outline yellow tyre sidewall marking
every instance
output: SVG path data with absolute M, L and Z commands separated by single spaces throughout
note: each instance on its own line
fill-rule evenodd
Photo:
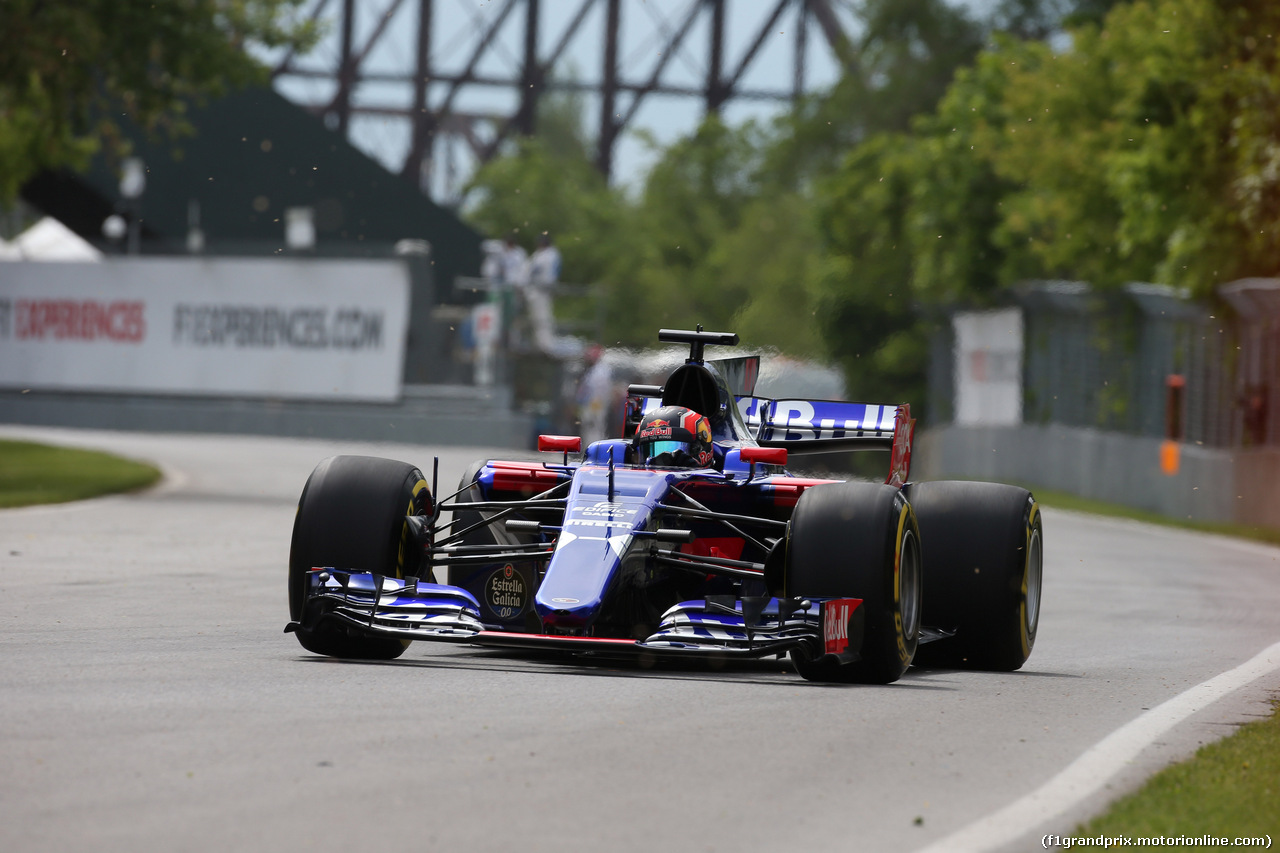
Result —
M 899 516 L 899 520 L 896 533 L 895 558 L 893 577 L 893 591 L 895 638 L 899 657 L 904 666 L 909 664 L 911 658 L 906 647 L 906 641 L 903 622 L 901 592 L 901 565 L 904 535 L 908 518 L 911 512 L 910 505 L 904 500 Z
M 1025 553 L 1021 587 L 1019 614 L 1021 647 L 1024 658 L 1030 654 L 1031 646 L 1028 605 L 1028 593 L 1030 566 L 1032 555 L 1032 540 L 1035 529 L 1035 523 L 1039 513 L 1038 503 L 1033 501 L 1027 519 L 1025 535 L 1026 541 L 1024 548 Z
M 404 579 L 405 575 L 404 570 L 406 559 L 406 552 L 410 536 L 407 521 L 402 523 L 399 547 L 397 555 L 396 575 L 397 579 Z M 412 488 L 410 498 L 405 515 L 407 516 L 415 514 L 415 504 L 418 496 L 427 486 L 425 479 L 419 479 Z M 411 640 L 403 639 L 399 641 L 407 648 Z
M 399 547 L 397 556 L 396 577 L 401 580 L 405 577 L 404 572 L 407 548 L 410 536 L 407 520 L 402 525 Z M 428 487 L 425 479 L 418 479 L 411 490 L 411 494 L 405 516 L 415 515 L 416 510 L 415 504 L 420 493 Z

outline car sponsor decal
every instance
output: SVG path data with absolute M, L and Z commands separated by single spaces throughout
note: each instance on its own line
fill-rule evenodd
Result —
M 858 599 L 833 599 L 822 604 L 822 622 L 824 654 L 842 654 L 847 650 L 849 643 L 848 624 L 853 612 L 862 602 Z
M 747 400 L 744 416 L 751 421 L 760 423 L 759 438 L 763 440 L 816 440 L 867 437 L 891 438 L 895 426 L 896 406 L 830 401 L 812 401 L 788 399 L 771 401 L 755 398 L 744 398 L 739 401 L 740 411 Z
M 524 610 L 527 602 L 527 589 L 524 579 L 511 564 L 507 564 L 500 569 L 492 573 L 486 582 L 484 588 L 485 602 L 495 615 L 502 619 L 510 619 L 521 614 Z
M 629 521 L 613 520 L 573 519 L 566 522 L 564 526 L 583 527 L 606 528 L 629 528 L 633 526 Z
M 630 517 L 635 515 L 638 510 L 633 506 L 629 506 L 617 502 L 601 501 L 586 507 L 574 507 L 573 512 L 585 517 L 599 517 L 610 518 L 620 516 Z
M 641 439 L 670 438 L 674 432 L 668 422 L 660 420 L 655 420 L 641 430 L 638 437 Z

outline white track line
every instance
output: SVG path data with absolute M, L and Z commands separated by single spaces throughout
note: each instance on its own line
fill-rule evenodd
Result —
M 1191 688 L 1136 718 L 1096 744 L 1065 769 L 1034 792 L 922 849 L 917 853 L 984 853 L 1010 843 L 1070 809 L 1098 790 L 1145 748 L 1166 732 L 1207 706 L 1255 680 L 1280 669 L 1280 643 L 1276 643 L 1241 665 Z

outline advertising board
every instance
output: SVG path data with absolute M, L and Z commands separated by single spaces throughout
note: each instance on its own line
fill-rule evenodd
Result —
M 409 304 L 409 275 L 400 261 L 295 258 L 239 259 L 142 258 L 114 259 L 98 264 L 0 262 L 0 388 L 310 399 L 393 401 L 400 397 Z

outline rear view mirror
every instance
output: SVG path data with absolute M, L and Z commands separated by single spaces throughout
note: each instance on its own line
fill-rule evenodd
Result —
M 568 453 L 573 452 L 580 452 L 582 443 L 580 436 L 538 435 L 538 451 L 563 451 L 562 464 L 568 466 Z
M 788 452 L 786 448 L 747 447 L 740 450 L 740 457 L 743 461 L 754 464 L 758 463 L 778 465 L 785 465 L 788 457 Z
M 581 438 L 577 436 L 539 435 L 538 440 L 538 451 L 547 451 L 581 452 Z

